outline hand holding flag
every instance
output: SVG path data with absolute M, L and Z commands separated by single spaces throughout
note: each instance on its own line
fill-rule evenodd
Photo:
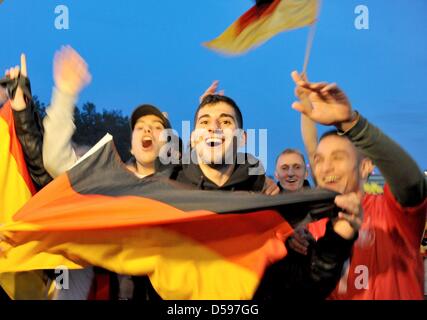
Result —
M 320 124 L 327 125 L 336 125 L 344 130 L 355 121 L 356 121 L 357 115 L 353 110 L 350 102 L 344 92 L 334 83 L 330 84 L 325 82 L 315 83 L 311 83 L 305 80 L 294 70 L 291 75 L 297 87 L 296 91 L 306 95 L 307 98 L 310 103 L 296 102 L 292 103 L 292 108 L 302 113 L 312 120 Z

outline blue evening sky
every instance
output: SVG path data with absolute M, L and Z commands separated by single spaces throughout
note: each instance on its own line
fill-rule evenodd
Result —
M 214 79 L 220 80 L 220 87 L 241 106 L 246 128 L 268 128 L 268 173 L 273 173 L 275 156 L 286 147 L 303 148 L 299 128 L 299 115 L 290 107 L 294 99 L 294 87 L 290 77 L 290 71 L 302 68 L 308 28 L 280 34 L 262 46 L 243 56 L 231 58 L 219 55 L 203 47 L 201 43 L 215 37 L 253 4 L 252 0 L 127 0 L 120 1 L 68 0 L 4 0 L 0 7 L 0 23 L 2 37 L 0 55 L 0 69 L 18 64 L 21 51 L 27 53 L 28 65 L 34 93 L 45 103 L 49 103 L 52 84 L 52 60 L 55 50 L 64 44 L 70 44 L 82 54 L 90 66 L 93 81 L 80 97 L 79 106 L 88 101 L 95 103 L 98 109 L 119 109 L 127 116 L 137 104 L 149 102 L 168 112 L 174 126 L 180 131 L 182 120 L 192 120 L 199 96 Z M 312 81 L 324 80 L 338 83 L 347 93 L 355 108 L 406 148 L 423 169 L 427 169 L 427 84 L 427 0 L 326 0 L 323 5 L 308 72 Z M 70 30 L 56 30 L 54 23 L 56 16 L 54 8 L 60 4 L 69 7 Z M 356 18 L 355 7 L 361 4 L 369 7 L 369 30 L 357 30 L 353 24 Z

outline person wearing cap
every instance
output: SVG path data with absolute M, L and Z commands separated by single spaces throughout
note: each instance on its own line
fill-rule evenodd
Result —
M 55 54 L 54 67 L 54 78 L 55 86 L 53 90 L 51 104 L 46 111 L 46 116 L 43 121 L 45 132 L 43 143 L 43 157 L 46 170 L 55 178 L 71 168 L 78 161 L 78 156 L 72 144 L 72 137 L 75 131 L 75 126 L 73 122 L 73 114 L 78 95 L 85 86 L 89 84 L 91 77 L 86 63 L 72 47 L 65 47 Z M 164 129 L 172 129 L 169 121 L 161 111 L 153 105 L 145 104 L 139 106 L 132 112 L 130 123 L 132 140 L 131 145 L 131 150 L 134 160 L 129 162 L 127 166 L 138 177 L 142 178 L 155 172 L 154 162 L 162 146 L 166 141 L 159 136 Z
M 91 82 L 91 77 L 87 64 L 77 52 L 70 47 L 65 47 L 55 54 L 54 65 L 54 87 L 50 106 L 46 109 L 47 114 L 43 121 L 45 132 L 43 140 L 43 159 L 45 168 L 53 178 L 57 177 L 74 166 L 80 156 L 73 147 L 72 139 L 75 129 L 73 121 L 73 115 L 78 96 L 82 89 Z M 162 138 L 161 134 L 164 129 L 171 129 L 170 120 L 154 105 L 144 104 L 137 107 L 133 112 L 130 119 L 131 137 L 131 149 L 132 159 L 126 163 L 126 167 L 138 177 L 142 179 L 155 173 L 154 163 L 162 146 L 168 141 Z M 96 297 L 96 293 L 91 290 L 95 273 L 92 267 L 79 270 L 70 270 L 69 275 L 69 282 L 70 288 L 66 290 L 56 290 L 55 299 L 62 300 L 86 300 L 89 296 Z M 107 273 L 107 277 L 116 283 L 109 283 L 110 287 L 118 286 L 118 291 L 113 293 L 119 297 L 111 296 L 106 298 L 132 299 L 133 283 L 130 276 L 115 276 Z M 101 271 L 104 275 L 106 271 Z
M 132 135 L 131 148 L 132 159 L 127 163 L 127 167 L 136 175 L 141 178 L 153 174 L 155 171 L 155 167 L 154 163 L 166 141 L 161 135 L 164 129 L 171 129 L 171 124 L 164 114 L 154 106 L 149 104 L 143 104 L 135 109 L 131 116 L 130 122 Z

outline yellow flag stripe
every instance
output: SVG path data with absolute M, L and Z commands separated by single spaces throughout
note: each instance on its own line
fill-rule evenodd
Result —
M 0 116 L 0 186 L 0 222 L 3 223 L 12 221 L 13 214 L 19 210 L 28 200 L 31 196 L 31 193 L 23 177 L 19 174 L 19 170 L 16 162 L 10 151 L 10 143 L 9 126 Z
M 0 257 L 0 270 L 11 272 L 31 270 L 39 268 L 52 269 L 63 263 L 60 259 L 62 255 L 70 257 L 76 262 L 75 266 L 65 261 L 64 265 L 70 268 L 77 268 L 83 266 L 96 265 L 120 274 L 137 275 L 143 275 L 148 274 L 152 280 L 153 285 L 164 299 L 250 299 L 254 293 L 260 279 L 259 275 L 254 271 L 235 263 L 229 259 L 225 259 L 218 253 L 184 235 L 160 227 L 119 230 L 80 231 L 77 237 L 75 232 L 47 233 L 40 231 L 27 232 L 23 231 L 14 236 L 19 237 L 18 242 L 28 239 L 27 243 L 21 246 L 15 247 L 11 251 L 5 250 L 8 258 Z M 43 260 L 43 254 L 33 256 L 35 252 L 44 251 L 57 254 L 58 261 L 51 257 Z
M 19 167 L 15 158 L 11 151 L 12 147 L 11 144 L 10 127 L 6 120 L 0 116 L 0 224 L 12 223 L 14 214 L 31 198 L 32 194 L 24 178 L 20 173 Z M 11 273 L 0 267 L 0 285 L 12 299 L 47 299 L 47 290 L 42 271 L 37 271 L 18 273 Z M 3 254 L 0 258 L 5 260 L 9 259 L 15 263 L 29 263 L 32 265 L 42 265 L 48 261 L 52 264 L 57 266 L 62 265 L 67 265 L 74 268 L 80 267 L 61 256 L 44 253 L 33 255 L 28 254 L 33 251 L 32 242 L 19 247 L 8 250 L 7 255 Z M 22 228 L 34 229 L 34 226 L 23 226 L 16 224 Z M 6 243 L 0 243 L 0 250 L 5 249 Z M 22 257 L 31 257 L 30 260 L 22 259 Z M 42 269 L 44 268 L 34 268 L 30 270 Z

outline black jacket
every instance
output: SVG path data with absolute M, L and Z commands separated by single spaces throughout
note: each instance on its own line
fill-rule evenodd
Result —
M 306 179 L 305 179 L 303 183 L 303 189 L 307 188 L 311 188 L 310 182 Z M 287 192 L 282 186 L 279 181 L 278 183 L 277 181 L 277 185 L 280 190 L 280 192 Z
M 43 127 L 39 116 L 32 101 L 31 101 L 30 105 L 22 111 L 13 111 L 13 117 L 15 124 L 16 135 L 17 135 L 23 151 L 26 164 L 31 177 L 37 190 L 39 190 L 49 183 L 52 179 L 45 169 L 43 163 Z
M 346 260 L 350 257 L 353 245 L 357 237 L 357 233 L 352 240 L 346 240 L 339 236 L 333 229 L 332 223 L 329 220 L 326 230 L 325 235 L 316 242 L 310 244 L 307 256 L 302 255 L 288 248 L 288 252 L 286 257 L 272 265 L 267 269 L 257 290 L 254 297 L 255 300 L 264 301 L 313 300 L 322 300 L 327 298 L 335 288 L 341 276 L 343 266 Z
M 206 177 L 204 175 L 199 165 L 192 162 L 188 164 L 167 165 L 163 166 L 158 158 L 156 162 L 156 170 L 160 175 L 166 176 L 170 179 L 195 187 L 202 190 L 215 190 L 238 191 L 262 191 L 265 183 L 265 175 L 249 175 L 249 170 L 257 168 L 261 165 L 259 161 L 250 154 L 244 154 L 243 158 L 246 160 L 243 164 L 236 164 L 233 172 L 230 178 L 223 186 L 219 186 Z M 264 172 L 263 167 L 262 170 Z
M 43 150 L 43 127 L 39 116 L 32 101 L 28 107 L 21 111 L 13 111 L 14 122 L 17 136 L 21 144 L 26 164 L 33 182 L 34 182 L 36 189 L 39 190 L 49 183 L 52 179 L 45 169 L 43 163 L 42 148 Z

